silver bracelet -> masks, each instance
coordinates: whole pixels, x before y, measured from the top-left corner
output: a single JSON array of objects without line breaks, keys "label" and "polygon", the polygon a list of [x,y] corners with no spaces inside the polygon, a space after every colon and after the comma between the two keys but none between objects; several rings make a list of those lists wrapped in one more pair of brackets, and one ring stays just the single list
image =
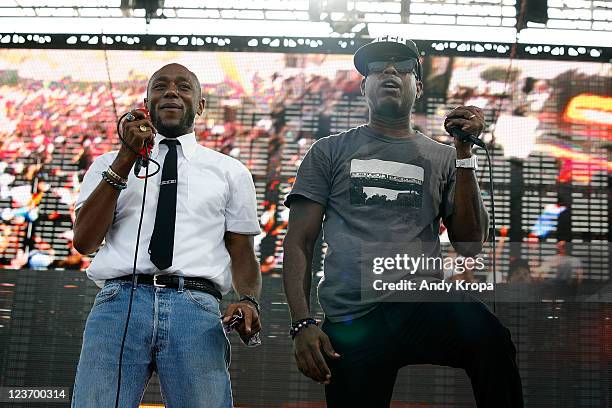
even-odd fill
[{"label": "silver bracelet", "polygon": [[119,183],[115,181],[110,177],[106,171],[105,170],[102,174],[103,181],[104,180],[105,181],[114,188],[121,191],[127,188],[127,183]]},{"label": "silver bracelet", "polygon": [[108,175],[115,179],[119,182],[123,184],[126,184],[128,180],[128,179],[121,176],[112,170],[110,164],[107,170]]}]

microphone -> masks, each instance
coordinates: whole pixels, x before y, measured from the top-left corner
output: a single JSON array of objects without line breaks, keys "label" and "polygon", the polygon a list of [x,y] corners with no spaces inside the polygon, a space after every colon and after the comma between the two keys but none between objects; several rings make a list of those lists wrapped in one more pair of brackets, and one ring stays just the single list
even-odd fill
[{"label": "microphone", "polygon": [[448,129],[449,133],[455,138],[459,139],[461,141],[468,141],[474,144],[483,148],[486,148],[484,141],[469,133],[463,130],[459,127],[453,126]]},{"label": "microphone", "polygon": [[134,173],[137,177],[138,176],[143,166],[144,167],[148,167],[149,159],[149,154],[151,153],[152,147],[153,146],[149,146],[149,143],[145,141],[143,148],[141,150],[134,167]]},{"label": "microphone", "polygon": [[136,161],[134,168],[134,173],[137,177],[138,176],[142,167],[147,167],[148,163],[148,159],[144,159],[140,156],[139,156]]},{"label": "microphone", "polygon": [[[149,145],[148,141],[145,141],[143,147],[140,152],[134,167],[134,174],[138,177],[142,167],[148,167],[149,160],[149,156],[152,150],[153,144]],[[145,114],[146,119],[150,119],[150,115],[148,110],[146,106],[142,106],[136,110],[138,110]],[[140,128],[142,131],[146,131],[147,127],[141,124]],[[134,119],[133,115],[131,120],[135,120]]]}]

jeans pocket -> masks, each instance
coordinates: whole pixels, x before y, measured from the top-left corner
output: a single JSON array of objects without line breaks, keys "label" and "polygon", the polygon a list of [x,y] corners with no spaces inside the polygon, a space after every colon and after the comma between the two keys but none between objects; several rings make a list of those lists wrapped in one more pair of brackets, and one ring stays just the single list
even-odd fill
[{"label": "jeans pocket", "polygon": [[184,292],[189,300],[202,309],[220,319],[221,318],[221,314],[219,306],[219,301],[212,295],[208,293],[202,291],[186,289]]},{"label": "jeans pocket", "polygon": [[113,282],[105,285],[98,293],[95,298],[94,307],[109,301],[115,298],[118,294],[121,288],[121,283],[117,282]]}]

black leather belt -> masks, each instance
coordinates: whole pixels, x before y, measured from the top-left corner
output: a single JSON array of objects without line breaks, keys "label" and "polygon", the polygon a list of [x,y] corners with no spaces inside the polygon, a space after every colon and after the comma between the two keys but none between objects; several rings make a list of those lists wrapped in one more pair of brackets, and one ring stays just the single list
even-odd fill
[{"label": "black leather belt", "polygon": [[[141,283],[148,284],[158,287],[168,287],[177,289],[179,286],[179,276],[175,275],[161,275],[137,274],[137,284]],[[214,296],[219,300],[222,300],[222,294],[211,281],[205,278],[191,277],[185,277],[183,287],[186,289],[190,289],[202,291],[210,294]],[[113,280],[132,281],[132,275],[125,275],[120,277],[112,279]]]}]

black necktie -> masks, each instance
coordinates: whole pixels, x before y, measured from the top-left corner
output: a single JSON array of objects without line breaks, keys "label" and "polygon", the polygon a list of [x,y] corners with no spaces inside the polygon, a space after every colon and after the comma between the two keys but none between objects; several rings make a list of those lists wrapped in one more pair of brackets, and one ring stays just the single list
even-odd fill
[{"label": "black necktie", "polygon": [[161,270],[166,269],[172,265],[174,243],[176,211],[177,189],[178,176],[177,175],[177,152],[176,145],[181,143],[174,139],[165,139],[160,143],[168,145],[168,150],[164,160],[154,227],[149,247],[150,258],[153,264]]}]

